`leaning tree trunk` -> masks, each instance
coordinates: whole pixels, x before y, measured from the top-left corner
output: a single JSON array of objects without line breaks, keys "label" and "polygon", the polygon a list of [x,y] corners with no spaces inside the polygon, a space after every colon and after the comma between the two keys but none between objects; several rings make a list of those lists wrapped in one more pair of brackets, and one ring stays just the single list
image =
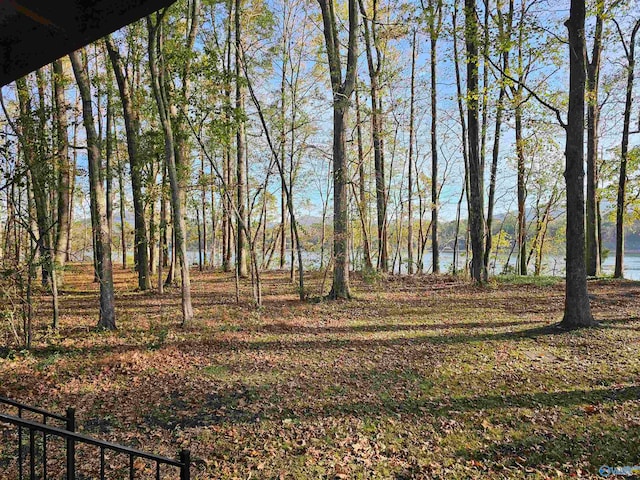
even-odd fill
[{"label": "leaning tree trunk", "polygon": [[585,0],[571,0],[571,13],[566,25],[568,29],[570,58],[570,78],[569,103],[566,130],[566,168],[565,172],[567,207],[566,212],[567,223],[566,236],[566,286],[564,315],[561,325],[566,328],[574,328],[592,326],[595,322],[591,314],[588,293],[585,261],[584,192],[584,137],[585,87],[586,78],[585,69]]},{"label": "leaning tree trunk", "polygon": [[94,212],[96,216],[94,223],[97,229],[96,238],[100,253],[98,273],[100,285],[100,313],[98,328],[112,330],[116,328],[115,304],[112,272],[111,245],[106,212],[105,194],[102,182],[98,180],[101,167],[101,157],[98,138],[93,120],[91,86],[86,64],[82,60],[80,55],[77,51],[69,54],[82,100],[83,114],[83,121],[86,134],[88,153],[88,164],[90,187],[94,194],[91,199],[95,202]]},{"label": "leaning tree trunk", "polygon": [[181,268],[182,325],[190,322],[193,317],[193,311],[191,300],[190,280],[186,241],[186,223],[183,209],[185,194],[179,176],[176,157],[176,150],[183,150],[176,148],[171,120],[169,92],[165,85],[168,81],[165,77],[165,65],[158,61],[158,52],[160,41],[162,17],[158,16],[155,26],[151,18],[147,16],[147,22],[149,37],[148,42],[149,64],[152,80],[152,86],[164,134],[164,150],[166,166],[170,185],[172,210],[173,216],[174,249]]},{"label": "leaning tree trunk", "polygon": [[138,273],[138,286],[140,290],[148,290],[151,286],[149,272],[148,244],[142,187],[143,183],[142,174],[142,159],[140,159],[138,137],[139,123],[138,116],[133,104],[132,94],[123,63],[118,50],[109,36],[106,36],[105,41],[116,77],[122,103],[130,166],[134,209],[136,266]]}]

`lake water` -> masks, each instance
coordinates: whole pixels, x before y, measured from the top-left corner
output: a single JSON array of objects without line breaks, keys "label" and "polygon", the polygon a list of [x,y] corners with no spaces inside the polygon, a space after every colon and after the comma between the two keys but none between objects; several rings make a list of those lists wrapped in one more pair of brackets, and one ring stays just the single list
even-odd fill
[{"label": "lake water", "polygon": [[[624,259],[624,278],[632,280],[640,280],[640,253],[627,253]],[[546,257],[543,261],[543,275],[561,276],[564,275],[564,257]],[[444,251],[440,253],[440,268],[442,272],[452,271],[453,253]],[[312,252],[304,252],[304,259],[306,268],[318,268],[320,258],[319,254]],[[500,274],[508,257],[499,255],[496,266],[494,268],[494,256],[491,257],[490,266],[490,274]],[[602,265],[602,273],[608,275],[612,275],[614,270],[615,258],[611,253],[605,260]],[[430,271],[432,267],[431,253],[427,253],[424,258],[424,263],[426,271]],[[189,251],[188,256],[192,264],[197,264],[198,260],[198,251]],[[458,259],[458,270],[464,269],[465,253],[462,251]],[[515,267],[516,261],[515,254],[509,260],[509,266]],[[403,258],[402,273],[406,273],[407,269],[406,263]],[[286,256],[287,260],[286,264],[289,265],[290,253],[289,251]],[[275,257],[272,265],[276,264]],[[533,270],[533,264],[529,267]],[[325,255],[325,266],[327,260]],[[397,272],[397,262],[395,271]]]},{"label": "lake water", "polygon": [[[631,280],[640,280],[640,253],[627,253],[624,258],[624,278]],[[560,276],[564,275],[565,261],[564,257],[546,257],[543,261],[542,275]],[[441,271],[445,272],[450,270],[453,260],[453,256],[452,252],[441,252],[440,257]],[[615,256],[611,253],[602,264],[602,275],[613,275],[615,264]],[[494,269],[494,257],[491,257],[490,264],[490,274],[499,274],[502,270],[507,258],[499,255],[497,265]],[[425,256],[424,264],[430,269],[432,262],[430,253]],[[458,269],[464,268],[464,251],[458,261]],[[517,259],[513,255],[509,261],[509,265],[515,268]],[[533,270],[533,264],[530,264],[530,269]]]}]

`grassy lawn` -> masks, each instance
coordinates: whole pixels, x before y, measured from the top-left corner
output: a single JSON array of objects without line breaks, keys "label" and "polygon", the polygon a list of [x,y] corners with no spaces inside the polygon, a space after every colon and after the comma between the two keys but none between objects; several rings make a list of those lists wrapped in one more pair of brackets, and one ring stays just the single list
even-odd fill
[{"label": "grassy lawn", "polygon": [[[286,273],[264,274],[264,307],[258,312],[249,305],[250,285],[242,285],[243,304],[236,304],[232,275],[193,271],[193,293],[197,319],[191,327],[180,328],[179,289],[171,289],[164,297],[134,291],[133,273],[116,270],[119,331],[97,334],[97,286],[91,283],[90,269],[76,265],[67,273],[61,301],[62,327],[58,334],[47,333],[48,299],[37,299],[38,331],[33,353],[10,351],[0,358],[0,394],[61,413],[68,404],[78,407],[78,422],[85,433],[173,457],[180,448],[190,448],[194,459],[192,478],[350,478],[596,478],[599,466],[640,465],[640,283],[605,280],[589,282],[594,314],[602,327],[578,332],[550,332],[543,328],[562,319],[563,284],[551,279],[531,283],[499,278],[482,289],[449,277],[392,279],[371,285],[354,278],[354,301],[300,303]],[[0,446],[0,474],[9,467],[11,452]],[[322,275],[310,275],[311,292],[319,293]]]}]

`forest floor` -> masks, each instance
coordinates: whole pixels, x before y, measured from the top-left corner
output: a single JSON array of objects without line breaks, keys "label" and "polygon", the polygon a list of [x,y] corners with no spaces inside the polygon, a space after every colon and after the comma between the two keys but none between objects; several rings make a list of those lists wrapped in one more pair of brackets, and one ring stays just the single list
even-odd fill
[{"label": "forest floor", "polygon": [[[174,457],[181,448],[190,448],[194,462],[191,478],[287,478],[294,479],[343,478],[597,478],[600,465],[631,466],[640,464],[640,283],[602,279],[589,282],[594,316],[602,323],[599,328],[570,332],[548,331],[547,327],[561,320],[564,295],[561,279],[526,280],[498,279],[481,288],[450,277],[393,278],[366,283],[360,277],[353,279],[354,301],[300,302],[286,272],[264,273],[264,306],[258,311],[250,305],[250,285],[242,285],[243,304],[236,304],[234,278],[229,274],[193,271],[193,303],[198,317],[190,327],[180,327],[179,288],[162,296],[136,291],[133,272],[115,270],[118,332],[96,332],[98,301],[89,266],[73,265],[66,274],[60,302],[61,327],[58,333],[48,332],[48,298],[37,300],[38,327],[32,353],[5,349],[0,359],[0,394],[62,414],[68,404],[76,407],[81,431],[99,438]],[[8,478],[16,455],[7,441],[0,445],[0,478]],[[309,274],[310,291],[317,295],[324,278],[319,274]],[[146,465],[135,463],[139,478],[145,478]],[[78,478],[95,478],[96,472],[86,472]]]}]

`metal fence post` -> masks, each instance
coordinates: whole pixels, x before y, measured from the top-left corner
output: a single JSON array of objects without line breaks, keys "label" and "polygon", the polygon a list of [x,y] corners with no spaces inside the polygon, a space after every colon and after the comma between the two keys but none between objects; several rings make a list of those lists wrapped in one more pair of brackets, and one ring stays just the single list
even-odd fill
[{"label": "metal fence post", "polygon": [[[67,455],[66,459],[67,465],[67,480],[75,480],[75,442],[73,438],[67,437]],[[66,429],[71,432],[75,432],[76,428],[75,409],[70,407],[66,411],[67,424],[66,422]]]},{"label": "metal fence post", "polygon": [[180,468],[180,480],[190,480],[190,450],[185,449],[180,452],[179,458],[182,465]]}]

